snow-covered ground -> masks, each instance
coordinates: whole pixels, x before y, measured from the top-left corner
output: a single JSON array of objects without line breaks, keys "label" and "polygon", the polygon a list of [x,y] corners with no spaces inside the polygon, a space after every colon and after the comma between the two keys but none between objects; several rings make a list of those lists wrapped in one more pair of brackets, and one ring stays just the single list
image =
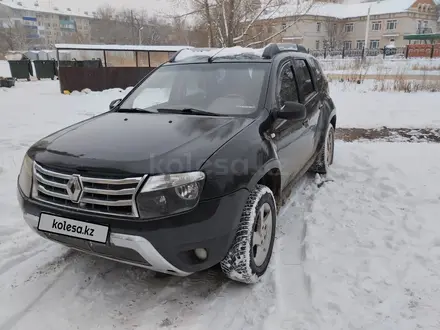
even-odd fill
[{"label": "snow-covered ground", "polygon": [[325,72],[329,74],[347,74],[361,72],[363,73],[385,75],[406,75],[410,76],[413,75],[417,76],[424,75],[428,76],[433,75],[439,75],[440,69],[440,58],[420,58],[398,59],[384,59],[380,57],[367,58],[366,63],[361,66],[361,58],[329,59],[319,59],[320,62]]},{"label": "snow-covered ground", "polygon": [[437,306],[440,302],[440,229],[436,216],[440,210],[440,188],[435,184],[440,178],[440,144],[400,144],[383,143],[347,144],[341,143],[336,146],[337,160],[327,182],[319,190],[312,186],[309,190],[314,190],[310,211],[305,218],[306,225],[304,245],[306,273],[310,276],[312,305],[327,329],[440,329],[440,311]]},{"label": "snow-covered ground", "polygon": [[0,60],[0,77],[11,77],[11,74],[9,64],[7,61],[4,61]]},{"label": "snow-covered ground", "polygon": [[[71,251],[41,238],[31,231],[23,221],[15,197],[16,179],[24,152],[33,142],[60,128],[107,110],[111,100],[121,97],[126,91],[113,90],[100,93],[61,95],[56,81],[18,82],[16,88],[0,90],[0,215],[0,330],[103,329],[214,329],[284,329],[321,330],[346,329],[387,330],[440,329],[440,229],[436,215],[440,213],[440,188],[435,183],[440,181],[440,143],[349,143],[338,141],[336,145],[335,164],[326,178],[305,176],[298,184],[289,201],[280,211],[273,259],[266,277],[255,286],[245,286],[226,280],[219,270],[214,269],[184,278],[171,277],[157,278],[151,272]],[[440,125],[439,109],[422,110],[434,106],[440,94],[373,93],[362,90],[345,90],[332,83],[331,91],[338,108],[338,122],[345,127],[425,127],[430,124]]]},{"label": "snow-covered ground", "polygon": [[331,94],[337,108],[338,114],[338,126],[346,128],[376,128],[385,126],[391,128],[440,128],[440,93],[424,92],[411,93],[395,92],[370,92],[376,82],[366,80],[363,84],[359,85],[350,83],[345,83],[333,82],[330,86]]}]

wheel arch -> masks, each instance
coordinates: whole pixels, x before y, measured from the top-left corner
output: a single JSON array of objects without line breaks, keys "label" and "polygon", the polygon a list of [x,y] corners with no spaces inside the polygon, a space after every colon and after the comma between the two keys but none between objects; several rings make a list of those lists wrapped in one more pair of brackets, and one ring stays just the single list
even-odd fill
[{"label": "wheel arch", "polygon": [[271,189],[274,195],[277,205],[281,200],[281,166],[279,160],[275,159],[268,162],[261,168],[255,174],[250,181],[248,185],[248,190],[253,191],[258,184],[264,185]]},{"label": "wheel arch", "polygon": [[332,124],[335,129],[336,127],[337,117],[335,113],[333,113],[332,115],[331,113],[330,120],[330,124]]}]

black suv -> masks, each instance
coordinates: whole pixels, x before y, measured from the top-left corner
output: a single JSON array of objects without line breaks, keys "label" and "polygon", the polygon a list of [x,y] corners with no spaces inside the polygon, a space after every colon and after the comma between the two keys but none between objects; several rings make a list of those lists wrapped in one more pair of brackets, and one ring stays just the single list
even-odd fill
[{"label": "black suv", "polygon": [[296,45],[270,44],[261,51],[242,48],[229,48],[217,50],[184,49],[143,79],[124,99],[112,101],[109,111],[56,132],[34,144],[25,155],[18,179],[18,199],[26,221],[39,235],[83,252],[169,274],[184,276],[219,264],[228,278],[247,283],[255,283],[265,272],[271,257],[275,234],[277,213],[292,182],[308,171],[325,174],[333,160],[334,138],[336,121],[335,108],[328,91],[328,83],[317,60]]}]

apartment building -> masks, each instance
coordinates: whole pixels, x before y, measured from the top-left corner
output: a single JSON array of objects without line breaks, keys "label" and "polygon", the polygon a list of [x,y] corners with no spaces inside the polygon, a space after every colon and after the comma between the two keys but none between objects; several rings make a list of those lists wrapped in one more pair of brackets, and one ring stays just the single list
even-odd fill
[{"label": "apartment building", "polygon": [[82,43],[86,43],[90,42],[91,35],[90,24],[91,15],[87,12],[83,12],[75,11],[70,8],[47,7],[40,5],[38,1],[32,3],[8,0],[0,0],[0,28],[7,29],[14,29],[15,34],[21,35],[27,45],[31,46],[50,47],[54,44],[63,42]]},{"label": "apartment building", "polygon": [[362,49],[365,45],[367,22],[369,15],[367,48],[373,49],[382,48],[391,43],[398,47],[404,46],[409,43],[403,37],[409,34],[424,34],[437,32],[438,27],[437,22],[439,18],[434,0],[394,0],[368,1],[353,4],[340,0],[322,0],[315,3],[311,8],[292,5],[283,6],[274,10],[265,12],[251,32],[253,37],[260,35],[260,39],[272,35],[277,34],[274,40],[278,42],[292,42],[301,44],[310,49],[322,49],[326,47],[352,49]]}]

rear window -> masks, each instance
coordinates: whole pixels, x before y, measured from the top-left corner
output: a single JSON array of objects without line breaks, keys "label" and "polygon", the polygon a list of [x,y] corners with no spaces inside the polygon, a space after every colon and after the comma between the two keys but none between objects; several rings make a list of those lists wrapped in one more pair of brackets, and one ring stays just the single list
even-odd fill
[{"label": "rear window", "polygon": [[317,80],[319,83],[322,80],[323,76],[323,71],[321,66],[319,62],[319,61],[314,58],[312,58],[311,61],[310,61],[315,71]]},{"label": "rear window", "polygon": [[315,90],[315,89],[309,68],[305,60],[301,59],[295,59],[295,63],[297,70],[298,74],[297,78],[299,87],[302,90],[304,98],[306,99],[311,95],[312,95]]}]

